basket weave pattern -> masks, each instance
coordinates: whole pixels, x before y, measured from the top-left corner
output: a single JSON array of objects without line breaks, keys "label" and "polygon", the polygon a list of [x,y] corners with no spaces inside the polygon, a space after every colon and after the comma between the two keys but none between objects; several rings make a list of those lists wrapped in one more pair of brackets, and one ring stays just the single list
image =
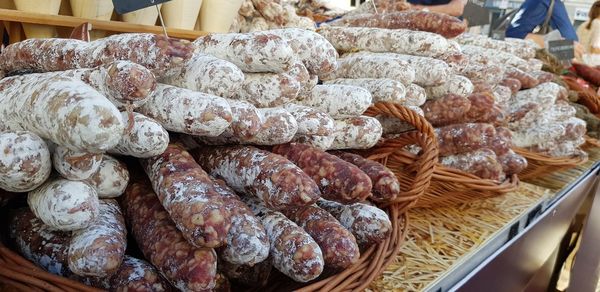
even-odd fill
[{"label": "basket weave pattern", "polygon": [[553,157],[542,154],[532,152],[525,149],[515,147],[513,150],[518,154],[526,158],[528,162],[528,166],[523,172],[519,174],[519,177],[524,180],[533,179],[543,175],[566,169],[575,167],[588,161],[588,156],[577,156],[579,155],[568,157]]}]

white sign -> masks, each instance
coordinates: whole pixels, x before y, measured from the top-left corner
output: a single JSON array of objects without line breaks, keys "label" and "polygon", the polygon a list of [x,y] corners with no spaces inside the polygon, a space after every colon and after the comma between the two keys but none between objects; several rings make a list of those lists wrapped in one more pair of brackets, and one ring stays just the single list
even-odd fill
[{"label": "white sign", "polygon": [[509,0],[500,0],[499,5],[498,3],[498,8],[501,9],[507,9],[509,6]]},{"label": "white sign", "polygon": [[580,21],[584,21],[588,20],[588,13],[589,9],[587,8],[576,8],[575,10],[573,19],[576,20]]}]

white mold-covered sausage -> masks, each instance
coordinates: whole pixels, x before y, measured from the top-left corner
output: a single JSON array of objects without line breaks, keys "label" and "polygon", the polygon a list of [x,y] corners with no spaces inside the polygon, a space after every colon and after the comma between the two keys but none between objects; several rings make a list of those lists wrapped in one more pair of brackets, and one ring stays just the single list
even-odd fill
[{"label": "white mold-covered sausage", "polygon": [[338,60],[338,68],[330,73],[320,76],[320,79],[327,80],[342,78],[388,78],[400,81],[404,84],[409,84],[415,81],[415,69],[406,60],[400,60],[383,55],[375,54],[349,54]]},{"label": "white mold-covered sausage", "polygon": [[332,84],[328,85],[317,85],[308,95],[299,97],[297,103],[302,105],[309,106],[319,109],[329,114],[334,118],[342,116],[353,116],[360,115],[365,112],[372,102],[371,94],[366,89],[354,86]]},{"label": "white mold-covered sausage", "polygon": [[406,100],[404,105],[409,106],[420,106],[424,104],[426,102],[427,98],[427,93],[425,89],[415,84],[411,84],[406,86]]},{"label": "white mold-covered sausage", "polygon": [[525,71],[529,71],[530,70],[528,62],[512,54],[508,53],[498,50],[469,45],[462,45],[462,53],[468,56],[470,60],[486,64],[490,63],[505,66],[513,66]]},{"label": "white mold-covered sausage", "polygon": [[285,28],[287,29],[270,30],[268,33],[277,35],[286,40],[294,52],[304,64],[310,73],[317,75],[328,73],[336,69],[337,64],[336,60],[338,56],[336,49],[322,36],[315,32],[308,30],[293,28]]},{"label": "white mold-covered sausage", "polygon": [[284,107],[295,119],[298,125],[298,130],[296,131],[296,135],[304,135],[327,136],[332,135],[334,131],[334,120],[326,113],[317,109],[310,107],[290,103],[284,106]]},{"label": "white mold-covered sausage", "polygon": [[96,191],[89,184],[79,181],[71,181],[64,179],[51,179],[38,188],[28,193],[28,204],[33,213],[47,225],[54,229],[64,231],[72,231],[88,227],[95,221],[98,216],[99,210],[99,202]]},{"label": "white mold-covered sausage", "polygon": [[147,158],[161,154],[167,148],[169,141],[169,135],[159,122],[140,113],[133,113],[133,119],[130,120],[130,114],[126,112],[121,112],[123,120],[126,121],[126,132],[121,139],[117,146],[107,152],[109,153],[132,156],[139,158]]},{"label": "white mold-covered sausage", "polygon": [[335,121],[335,128],[334,141],[330,149],[367,149],[373,147],[378,142],[382,135],[382,126],[379,121],[375,118],[363,116],[352,117]]},{"label": "white mold-covered sausage", "polygon": [[427,88],[427,94],[428,98],[438,98],[450,94],[455,94],[461,96],[466,96],[470,95],[473,91],[474,87],[471,81],[467,78],[463,76],[458,75],[454,75],[449,81],[439,86]]},{"label": "white mold-covered sausage", "polygon": [[[271,107],[283,105],[295,99],[302,88],[302,84],[297,80],[297,76],[293,76],[286,73],[246,73],[244,81],[241,88],[235,96],[234,98],[248,102],[258,107]],[[308,74],[306,76],[308,79]]]},{"label": "white mold-covered sausage", "polygon": [[3,151],[0,157],[0,188],[12,192],[26,192],[34,189],[41,185],[49,176],[52,169],[52,164],[48,147],[43,139],[32,133],[19,131],[15,132],[0,132],[0,148]]},{"label": "white mold-covered sausage", "polygon": [[62,146],[58,146],[54,149],[53,156],[53,164],[56,171],[65,178],[71,180],[84,180],[90,178],[99,168],[103,155],[99,154],[77,151],[71,150]]},{"label": "white mold-covered sausage", "polygon": [[84,181],[96,189],[97,194],[99,198],[113,198],[121,196],[124,192],[127,186],[130,177],[128,169],[124,163],[108,155],[104,155],[99,167],[97,171],[89,178]]},{"label": "white mold-covered sausage", "polygon": [[326,150],[330,149],[333,144],[335,137],[334,135],[326,136],[318,136],[300,135],[296,135],[292,141],[293,142],[295,142],[309,145],[318,149],[326,151]]},{"label": "white mold-covered sausage", "polygon": [[391,79],[380,79],[362,78],[360,79],[336,79],[329,81],[325,81],[324,84],[335,84],[357,86],[367,89],[371,94],[373,103],[382,102],[391,102],[400,104],[404,104],[406,96],[406,87],[399,81]]}]

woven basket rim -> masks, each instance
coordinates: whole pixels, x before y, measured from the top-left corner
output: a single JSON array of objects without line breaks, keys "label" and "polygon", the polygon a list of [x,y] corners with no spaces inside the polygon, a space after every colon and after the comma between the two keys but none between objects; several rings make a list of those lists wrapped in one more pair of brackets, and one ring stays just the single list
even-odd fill
[{"label": "woven basket rim", "polygon": [[524,157],[529,161],[534,161],[538,164],[549,166],[576,166],[581,164],[587,162],[588,158],[587,156],[578,155],[559,157],[554,157],[543,154],[530,151],[523,148],[513,147],[513,151],[520,155]]}]

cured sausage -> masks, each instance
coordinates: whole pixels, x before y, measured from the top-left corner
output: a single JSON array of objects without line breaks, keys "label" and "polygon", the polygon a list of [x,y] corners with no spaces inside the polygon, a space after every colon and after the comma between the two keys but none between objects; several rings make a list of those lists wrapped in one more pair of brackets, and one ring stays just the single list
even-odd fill
[{"label": "cured sausage", "polygon": [[473,91],[474,87],[471,81],[465,77],[460,75],[456,75],[451,78],[445,83],[439,86],[431,87],[427,87],[427,98],[438,98],[444,96],[448,94],[455,94],[461,96],[466,96],[470,95]]},{"label": "cured sausage", "polygon": [[496,135],[496,131],[493,125],[478,123],[467,123],[465,124],[459,124],[451,125],[435,129],[436,134],[438,141],[440,156],[445,156],[459,154],[474,151],[483,148],[491,147],[492,141]]},{"label": "cured sausage", "polygon": [[334,141],[330,149],[367,149],[373,147],[380,139],[383,131],[382,126],[376,118],[364,116],[359,116],[334,121],[336,129],[334,133]]},{"label": "cured sausage", "polygon": [[304,64],[310,73],[316,75],[324,74],[336,70],[338,54],[335,49],[324,37],[313,31],[295,28],[282,29],[270,30],[269,33],[277,35],[286,40],[294,52]]},{"label": "cured sausage", "polygon": [[336,79],[324,82],[324,84],[335,84],[357,86],[367,89],[372,94],[372,103],[383,102],[391,102],[399,104],[405,104],[406,102],[407,89],[399,80],[387,79],[359,78],[361,79]]},{"label": "cured sausage", "polygon": [[303,85],[295,78],[297,77],[286,73],[246,73],[244,82],[242,84],[241,88],[235,96],[235,99],[246,101],[258,107],[273,107],[283,105],[297,98]]},{"label": "cured sausage", "polygon": [[132,156],[139,158],[147,158],[158,155],[164,152],[169,143],[169,134],[158,121],[138,113],[133,112],[133,117],[130,121],[128,112],[121,112],[122,119],[125,121],[125,128],[129,130],[124,133],[119,143],[113,148],[108,151],[109,153]]},{"label": "cured sausage", "polygon": [[290,103],[284,106],[284,107],[295,119],[298,125],[298,130],[296,131],[296,135],[323,136],[327,136],[332,135],[335,129],[334,126],[334,120],[326,113],[310,107]]},{"label": "cured sausage", "polygon": [[409,84],[415,81],[415,68],[408,62],[397,58],[393,58],[385,54],[366,54],[359,53],[347,55],[338,60],[338,69],[328,74],[318,76],[323,80],[331,80],[341,78],[376,78],[374,79],[389,78],[402,82],[404,84]]},{"label": "cured sausage", "polygon": [[426,119],[434,126],[442,126],[456,123],[462,120],[471,108],[471,102],[469,98],[454,94],[449,94],[439,98],[427,101],[422,107]]},{"label": "cured sausage", "polygon": [[43,139],[32,133],[18,131],[14,132],[8,131],[0,133],[0,149],[3,149],[3,157],[0,161],[0,188],[12,192],[25,192],[30,191],[36,188],[46,181],[50,174],[52,169],[52,164],[48,147]]},{"label": "cured sausage", "polygon": [[299,104],[316,108],[321,110],[327,113],[334,118],[342,116],[353,116],[360,115],[365,112],[372,102],[372,95],[365,89],[360,87],[344,85],[337,85],[331,84],[329,85],[317,85],[310,93],[305,96],[300,96],[297,102]]},{"label": "cured sausage", "polygon": [[480,149],[472,152],[469,152],[462,154],[446,156],[440,159],[440,163],[446,166],[458,169],[477,176],[484,179],[489,179],[497,181],[503,181],[506,177],[503,171],[503,166],[499,161],[494,151],[487,149]]},{"label": "cured sausage", "polygon": [[78,151],[74,151],[62,146],[56,146],[53,153],[53,164],[56,171],[65,178],[71,180],[85,180],[91,177],[99,169],[103,154],[98,154]]},{"label": "cured sausage", "polygon": [[95,189],[99,198],[115,198],[120,196],[124,193],[130,178],[129,172],[126,165],[122,162],[108,155],[103,155],[102,159],[98,168],[89,178],[84,180],[87,183]]}]

